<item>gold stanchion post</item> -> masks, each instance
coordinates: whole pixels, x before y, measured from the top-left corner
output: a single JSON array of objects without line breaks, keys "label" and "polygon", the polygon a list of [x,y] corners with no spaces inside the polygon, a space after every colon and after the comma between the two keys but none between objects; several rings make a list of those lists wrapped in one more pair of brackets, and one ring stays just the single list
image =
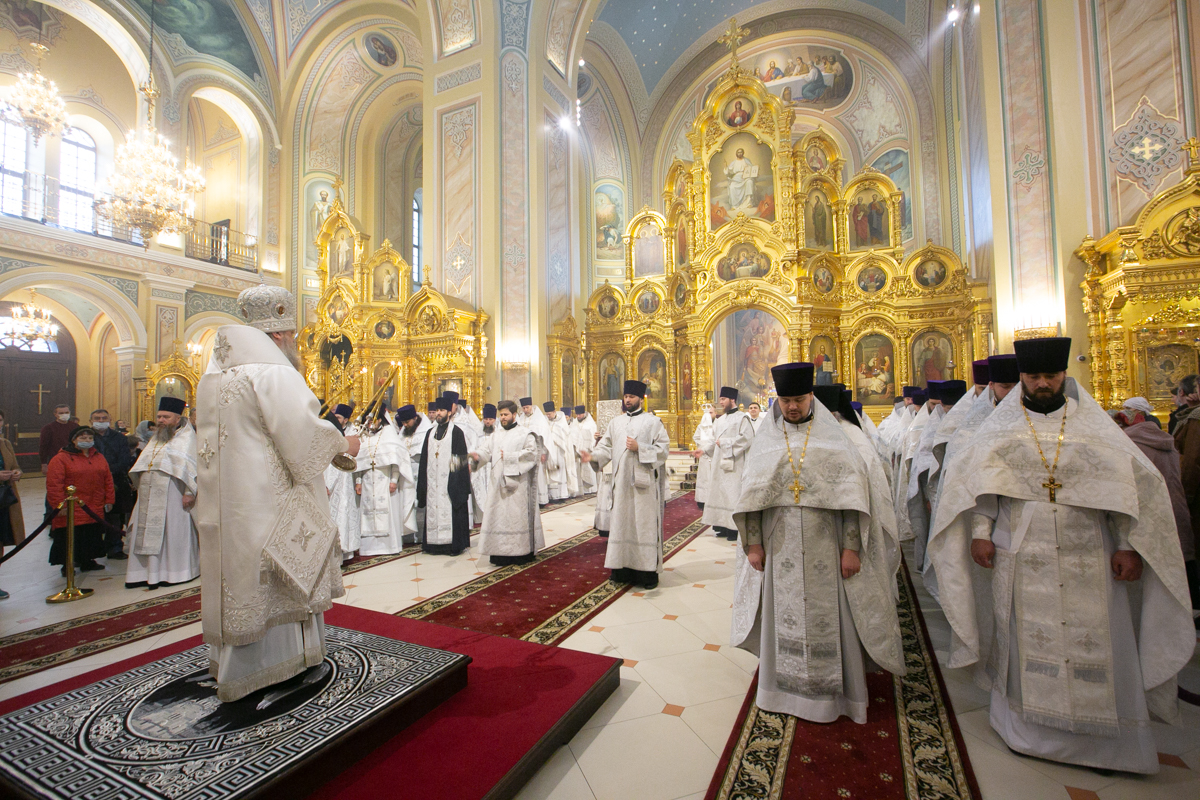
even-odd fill
[{"label": "gold stanchion post", "polygon": [[75,526],[75,506],[79,502],[74,485],[66,488],[67,496],[59,508],[66,507],[67,521],[66,558],[66,568],[67,584],[64,590],[46,598],[47,603],[62,603],[69,602],[90,596],[95,590],[91,588],[81,588],[75,586],[74,542]]}]

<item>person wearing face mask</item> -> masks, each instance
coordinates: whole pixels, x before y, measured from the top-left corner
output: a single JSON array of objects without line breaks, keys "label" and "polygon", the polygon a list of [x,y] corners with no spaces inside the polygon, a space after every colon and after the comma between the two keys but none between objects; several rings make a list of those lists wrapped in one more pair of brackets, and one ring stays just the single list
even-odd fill
[{"label": "person wearing face mask", "polygon": [[[49,506],[56,507],[66,499],[68,486],[74,486],[79,500],[99,516],[110,511],[116,500],[112,475],[106,460],[95,448],[96,431],[89,427],[80,427],[72,431],[68,444],[49,460],[46,470],[46,499]],[[77,507],[75,514],[74,561],[83,572],[104,569],[95,559],[106,556],[103,527]],[[66,548],[67,513],[59,513],[53,520],[50,532],[51,542],[49,563],[62,566],[62,575],[66,575]]]},{"label": "person wearing face mask", "polygon": [[104,533],[107,556],[110,560],[122,560],[126,558],[120,533],[133,506],[133,492],[129,472],[135,461],[124,435],[112,427],[109,412],[104,409],[97,409],[90,415],[90,425],[96,432],[95,449],[104,456],[109,465],[115,485],[117,501],[112,510],[105,514],[105,520],[112,527]]},{"label": "person wearing face mask", "polygon": [[57,405],[54,411],[54,420],[43,426],[40,433],[39,453],[42,475],[47,474],[47,467],[52,458],[64,448],[70,444],[72,433],[79,425],[71,422],[72,416],[68,404]]}]

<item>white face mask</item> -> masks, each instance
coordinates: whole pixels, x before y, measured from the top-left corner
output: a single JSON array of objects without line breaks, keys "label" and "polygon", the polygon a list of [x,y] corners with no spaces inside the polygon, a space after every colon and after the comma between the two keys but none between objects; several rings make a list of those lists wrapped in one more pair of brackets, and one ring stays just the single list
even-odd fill
[{"label": "white face mask", "polygon": [[102,432],[108,430],[110,427],[111,422],[96,422],[91,425],[94,429]]},{"label": "white face mask", "polygon": [[70,419],[70,414],[68,413],[57,414],[57,419],[61,422],[68,422]]},{"label": "white face mask", "polygon": [[77,448],[81,450],[88,450],[94,446],[94,441],[90,439],[78,439],[75,443]]}]

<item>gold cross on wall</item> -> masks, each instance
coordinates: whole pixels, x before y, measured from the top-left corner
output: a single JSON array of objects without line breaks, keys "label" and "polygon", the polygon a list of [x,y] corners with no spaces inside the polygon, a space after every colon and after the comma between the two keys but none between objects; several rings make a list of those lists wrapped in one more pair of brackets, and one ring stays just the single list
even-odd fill
[{"label": "gold cross on wall", "polygon": [[738,64],[737,50],[742,39],[747,38],[750,34],[749,28],[741,28],[737,26],[736,18],[731,18],[729,25],[726,31],[717,41],[726,46],[730,50],[733,67]]},{"label": "gold cross on wall", "polygon": [[51,393],[51,390],[45,390],[40,382],[36,389],[32,389],[28,392],[37,394],[38,398],[38,408],[37,412],[40,416],[43,412],[43,396]]}]

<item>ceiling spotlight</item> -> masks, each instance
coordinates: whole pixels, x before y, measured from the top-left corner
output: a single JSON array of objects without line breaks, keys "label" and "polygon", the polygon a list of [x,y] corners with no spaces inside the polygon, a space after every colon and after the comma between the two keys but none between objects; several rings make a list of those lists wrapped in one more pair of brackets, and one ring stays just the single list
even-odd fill
[{"label": "ceiling spotlight", "polygon": [[962,14],[956,6],[952,6],[947,13],[947,20],[951,25],[955,24]]},{"label": "ceiling spotlight", "polygon": [[586,63],[584,59],[580,59],[578,62],[578,66],[580,67],[584,67]]}]

